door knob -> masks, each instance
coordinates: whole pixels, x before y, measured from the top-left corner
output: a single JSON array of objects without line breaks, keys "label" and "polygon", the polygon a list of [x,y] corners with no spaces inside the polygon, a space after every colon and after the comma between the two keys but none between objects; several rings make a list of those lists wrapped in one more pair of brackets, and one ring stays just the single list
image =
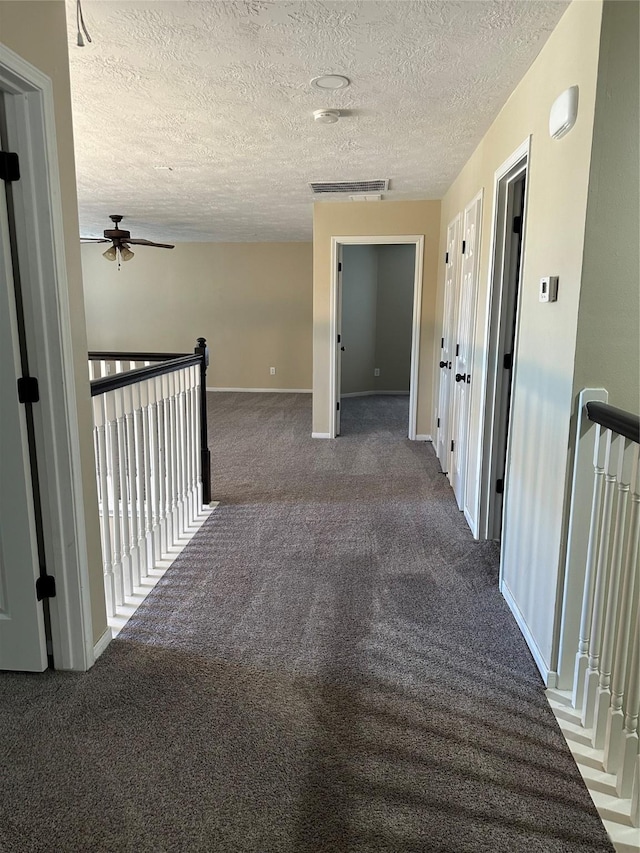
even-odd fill
[{"label": "door knob", "polygon": [[456,373],[455,377],[455,381],[458,382],[466,382],[466,374],[462,374]]},{"label": "door knob", "polygon": [[446,368],[447,366],[447,362],[445,361],[440,361],[439,364],[440,368]]},{"label": "door knob", "polygon": [[341,351],[345,351],[345,347],[343,346],[340,347]]}]

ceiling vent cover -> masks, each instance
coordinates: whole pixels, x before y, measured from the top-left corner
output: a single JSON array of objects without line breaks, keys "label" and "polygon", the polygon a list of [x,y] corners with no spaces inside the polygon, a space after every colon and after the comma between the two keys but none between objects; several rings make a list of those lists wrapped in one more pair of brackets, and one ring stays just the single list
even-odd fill
[{"label": "ceiling vent cover", "polygon": [[314,194],[338,193],[343,194],[378,193],[384,192],[388,190],[389,182],[388,178],[383,180],[357,181],[319,182],[310,182],[309,186]]}]

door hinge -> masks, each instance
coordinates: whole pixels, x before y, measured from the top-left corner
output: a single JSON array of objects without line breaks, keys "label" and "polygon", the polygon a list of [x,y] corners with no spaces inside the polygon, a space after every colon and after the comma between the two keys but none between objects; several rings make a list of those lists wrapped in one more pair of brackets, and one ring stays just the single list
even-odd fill
[{"label": "door hinge", "polygon": [[441,338],[441,349],[445,348],[444,347],[444,338]]},{"label": "door hinge", "polygon": [[440,418],[437,418],[437,426],[439,429],[440,425]]},{"label": "door hinge", "polygon": [[51,598],[56,597],[56,585],[54,576],[45,574],[36,579],[36,588],[37,600],[40,601],[46,598]]},{"label": "door hinge", "polygon": [[513,233],[517,234],[521,234],[522,230],[522,216],[519,215],[514,217],[513,222]]},{"label": "door hinge", "polygon": [[446,252],[445,257],[445,264],[448,264],[449,262],[449,252]]},{"label": "door hinge", "polygon": [[454,450],[455,443],[453,439],[451,442],[451,452],[455,451]]},{"label": "door hinge", "polygon": [[464,239],[462,242],[462,254],[465,254],[466,248],[466,242]]},{"label": "door hinge", "polygon": [[503,360],[503,367],[507,370],[511,370],[513,365],[513,357],[512,353],[505,353]]},{"label": "door hinge", "polygon": [[17,154],[12,152],[0,151],[0,179],[6,182],[14,182],[20,180],[20,172],[19,159]]},{"label": "door hinge", "polygon": [[337,409],[339,412],[340,408],[340,402],[337,402]]},{"label": "door hinge", "polygon": [[496,490],[497,494],[503,494],[504,490],[504,480],[501,478],[496,480]]},{"label": "door hinge", "polygon": [[28,376],[29,377],[22,377],[17,380],[18,397],[20,403],[35,403],[39,401],[39,388],[37,378]]},{"label": "door hinge", "polygon": [[337,336],[337,342],[340,343],[341,343],[341,336],[339,333]]},{"label": "door hinge", "polygon": [[456,344],[456,357],[459,356],[459,344]]},{"label": "door hinge", "polygon": [[341,272],[342,270],[342,262],[339,262],[338,265],[338,271]]}]

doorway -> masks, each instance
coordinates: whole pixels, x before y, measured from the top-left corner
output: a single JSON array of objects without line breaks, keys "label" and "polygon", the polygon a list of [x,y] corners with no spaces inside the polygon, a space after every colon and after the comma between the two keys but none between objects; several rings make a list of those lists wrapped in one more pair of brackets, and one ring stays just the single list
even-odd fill
[{"label": "doorway", "polygon": [[484,411],[481,494],[479,505],[479,526],[481,537],[500,541],[502,532],[504,499],[508,487],[509,433],[512,389],[516,377],[520,295],[525,242],[527,183],[529,139],[496,172],[494,194],[494,221],[492,242],[491,285],[489,297],[488,343],[485,373],[486,379],[484,404],[480,410]]},{"label": "doorway", "polygon": [[[332,237],[332,264],[330,328],[333,342],[330,367],[331,437],[336,438],[341,433],[341,407],[343,395],[408,394],[408,412],[407,435],[412,441],[416,439],[418,358],[424,236]],[[394,291],[392,269],[410,271],[410,282]],[[344,280],[347,265],[356,273],[350,284]],[[409,323],[401,311],[394,312],[401,304],[407,303]],[[408,359],[408,370],[405,380],[402,365]],[[400,382],[406,383],[403,388],[386,387]],[[376,359],[384,359],[384,366],[377,364]],[[345,301],[345,286],[350,288]],[[400,298],[400,290],[409,291]]]}]

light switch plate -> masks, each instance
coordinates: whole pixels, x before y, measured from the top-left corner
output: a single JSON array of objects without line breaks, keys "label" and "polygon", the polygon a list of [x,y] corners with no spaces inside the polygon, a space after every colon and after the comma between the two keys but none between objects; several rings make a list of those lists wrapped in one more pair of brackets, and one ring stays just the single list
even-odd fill
[{"label": "light switch plate", "polygon": [[558,283],[558,276],[547,276],[540,279],[539,302],[553,302],[557,301]]}]

